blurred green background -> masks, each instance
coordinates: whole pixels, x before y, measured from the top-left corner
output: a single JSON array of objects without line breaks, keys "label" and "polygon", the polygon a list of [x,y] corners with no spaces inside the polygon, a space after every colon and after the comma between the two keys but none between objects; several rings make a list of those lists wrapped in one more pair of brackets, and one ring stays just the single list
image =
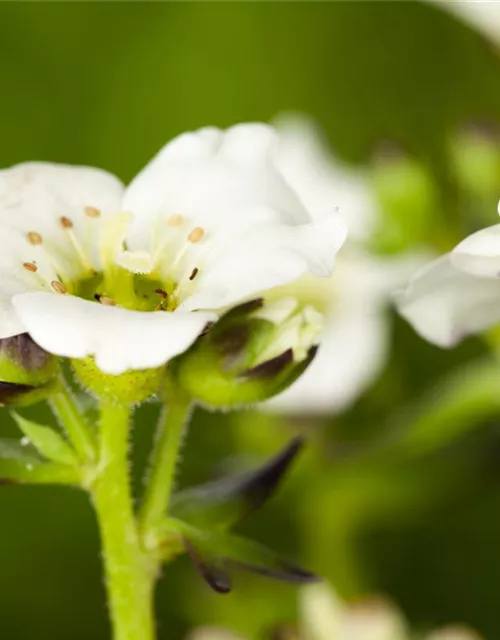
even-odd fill
[{"label": "blurred green background", "polygon": [[[247,3],[186,2],[32,3],[0,3],[0,167],[31,159],[101,166],[128,181],[166,141],[180,132],[209,124],[225,126],[245,120],[270,120],[283,111],[305,111],[322,126],[335,153],[350,163],[368,165],[381,198],[386,197],[374,153],[384,141],[396,142],[436,188],[435,208],[418,221],[404,197],[386,208],[388,237],[396,230],[400,249],[423,242],[443,251],[480,224],[493,223],[500,190],[500,170],[482,188],[482,198],[469,196],[453,160],[450,140],[473,121],[500,127],[500,60],[490,43],[438,7],[415,2]],[[405,323],[393,317],[392,353],[385,371],[368,392],[345,413],[316,421],[306,417],[288,421],[247,412],[241,415],[209,415],[199,410],[188,438],[180,482],[189,485],[217,475],[229,459],[234,464],[258,463],[277,449],[297,429],[310,432],[312,444],[277,497],[245,527],[247,532],[328,578],[345,597],[377,592],[391,595],[417,629],[457,620],[474,626],[489,640],[500,638],[497,595],[500,583],[500,396],[492,382],[478,393],[461,369],[489,357],[488,343],[475,338],[452,352],[442,352],[419,339]],[[96,525],[86,496],[70,489],[8,486],[0,490],[0,638],[101,639],[109,636]],[[278,625],[296,618],[296,588],[260,578],[236,576],[236,590],[226,597],[210,593],[185,558],[167,568],[156,596],[161,638],[180,640],[197,624],[221,624],[257,640],[269,638]],[[145,462],[158,408],[152,403],[140,409],[136,417],[137,478]],[[406,444],[376,449],[371,446],[395,425],[421,431],[424,445]],[[427,398],[439,384],[450,408],[439,413],[440,399]],[[2,434],[16,434],[7,412],[0,413]],[[49,420],[46,408],[36,407],[25,413]]]}]

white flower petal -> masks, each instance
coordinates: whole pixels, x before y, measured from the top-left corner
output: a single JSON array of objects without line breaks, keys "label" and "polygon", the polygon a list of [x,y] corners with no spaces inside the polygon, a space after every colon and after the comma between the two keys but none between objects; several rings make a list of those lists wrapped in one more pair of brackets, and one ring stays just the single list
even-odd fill
[{"label": "white flower petal", "polygon": [[116,375],[130,369],[145,369],[158,367],[187,349],[202,331],[206,323],[214,319],[213,314],[180,312],[171,313],[165,312],[148,313],[128,310],[96,303],[71,296],[38,292],[18,295],[12,300],[15,308],[30,335],[41,347],[54,354],[74,358],[82,358],[89,355],[95,356],[97,366],[104,372]]},{"label": "white flower petal", "polygon": [[449,253],[433,262],[415,275],[405,290],[396,295],[396,301],[399,312],[412,324],[416,331],[428,340],[442,347],[451,347],[468,335],[479,332],[500,321],[500,279],[475,277],[455,267]]},{"label": "white flower petal", "polygon": [[[98,224],[98,220],[90,219],[84,212],[84,207],[93,207],[105,215],[119,209],[122,190],[121,183],[113,176],[97,169],[44,163],[26,163],[0,171],[0,240],[2,248],[0,255],[0,270],[2,274],[2,286],[0,290],[0,339],[26,330],[11,304],[11,297],[18,293],[40,290],[50,285],[50,281],[57,278],[60,271],[72,278],[82,268],[67,230],[62,228],[60,220],[63,215],[74,223],[71,232],[84,243],[86,239],[90,240],[87,230]],[[45,281],[22,267],[23,263],[36,263],[39,274],[43,274]],[[27,240],[30,232],[38,233],[43,242],[39,245],[32,244]],[[92,261],[94,257],[90,252],[89,257]]]},{"label": "white flower petal", "polygon": [[439,629],[426,636],[424,640],[481,640],[480,636],[473,630],[467,627],[461,626],[451,626],[441,629]]},{"label": "white flower petal", "polygon": [[475,275],[489,277],[500,277],[500,223],[483,229],[467,237],[455,247],[451,254],[451,259],[454,265],[466,272]]},{"label": "white flower petal", "polygon": [[350,167],[336,159],[331,153],[321,132],[308,117],[298,115],[280,117],[276,122],[279,138],[279,146],[276,152],[276,163],[288,182],[299,196],[311,215],[322,214],[338,207],[344,217],[349,228],[349,237],[360,240],[369,238],[374,229],[379,212],[366,172],[362,169]]},{"label": "white flower petal", "polygon": [[301,280],[286,287],[286,295],[297,295],[298,299],[323,310],[325,328],[319,342],[319,350],[313,362],[301,377],[288,390],[263,405],[265,409],[286,413],[323,413],[341,411],[367,389],[384,365],[388,349],[390,320],[387,308],[395,287],[402,285],[422,262],[422,257],[416,255],[391,258],[379,258],[348,247],[340,253],[332,279],[315,280],[311,278]]},{"label": "white flower petal", "polygon": [[333,213],[310,223],[294,226],[277,223],[256,225],[239,234],[226,237],[222,236],[220,241],[207,248],[200,269],[196,292],[183,303],[182,308],[191,309],[217,309],[234,303],[248,296],[292,281],[309,272],[324,278],[331,275],[336,253],[342,245],[346,236],[346,229],[341,218]]},{"label": "white flower petal", "polygon": [[274,210],[281,220],[291,223],[307,222],[309,217],[300,201],[273,163],[273,148],[278,139],[272,127],[260,124],[237,125],[225,131],[212,128],[182,135],[167,144],[134,180],[127,189],[124,198],[124,208],[133,212],[136,218],[131,230],[130,239],[135,248],[146,248],[145,244],[149,243],[151,224],[156,225],[159,218],[166,221],[169,215],[181,215],[188,218],[193,225],[201,225],[211,232],[216,228],[236,226],[240,228],[254,221],[238,218],[238,212],[257,213],[264,206]]},{"label": "white flower petal", "polygon": [[476,29],[495,44],[500,46],[500,7],[497,0],[462,0],[462,1],[438,0],[441,7],[457,16],[470,26]]},{"label": "white flower petal", "polygon": [[291,387],[265,404],[265,409],[275,412],[297,414],[322,414],[333,411],[341,411],[359,396],[369,385],[379,372],[385,362],[388,344],[389,332],[388,315],[385,309],[375,308],[364,311],[358,308],[341,313],[333,313],[325,318],[325,329],[319,341],[319,350],[313,362]]}]

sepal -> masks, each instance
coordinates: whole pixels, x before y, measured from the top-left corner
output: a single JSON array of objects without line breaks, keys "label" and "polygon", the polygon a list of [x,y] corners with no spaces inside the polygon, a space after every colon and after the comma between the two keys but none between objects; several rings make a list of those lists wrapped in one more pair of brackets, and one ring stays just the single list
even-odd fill
[{"label": "sepal", "polygon": [[181,491],[174,495],[171,506],[172,516],[194,525],[206,528],[227,528],[241,521],[263,505],[274,494],[288,470],[303,446],[303,438],[297,437],[290,442],[285,448],[259,468],[240,475],[225,478]]}]

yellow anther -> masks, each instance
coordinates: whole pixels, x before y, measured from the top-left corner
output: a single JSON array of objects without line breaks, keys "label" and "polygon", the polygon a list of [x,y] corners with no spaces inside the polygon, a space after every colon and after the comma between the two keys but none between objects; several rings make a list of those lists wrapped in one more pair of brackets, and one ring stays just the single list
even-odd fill
[{"label": "yellow anther", "polygon": [[43,238],[42,240],[42,236],[37,232],[31,231],[27,234],[27,238],[30,244],[34,245],[38,245],[42,244]]},{"label": "yellow anther", "polygon": [[174,227],[178,227],[182,225],[184,221],[184,217],[179,214],[175,214],[170,217],[168,221],[168,225]]},{"label": "yellow anther", "polygon": [[35,272],[39,269],[38,268],[36,264],[31,262],[25,262],[24,264],[23,262],[23,267],[27,270],[34,273]]},{"label": "yellow anther", "polygon": [[73,227],[73,224],[71,220],[65,216],[63,216],[60,218],[60,222],[61,226],[65,229],[68,229]]},{"label": "yellow anther", "polygon": [[97,208],[90,206],[86,206],[84,209],[85,214],[89,217],[92,218],[96,218],[100,216],[101,215],[101,211]]},{"label": "yellow anther", "polygon": [[68,293],[67,289],[61,282],[57,280],[53,280],[51,283],[52,288],[58,293],[62,294],[66,294]]},{"label": "yellow anther", "polygon": [[188,241],[194,244],[195,243],[199,242],[203,237],[205,233],[203,228],[201,227],[196,227],[189,233],[188,237]]},{"label": "yellow anther", "polygon": [[112,299],[106,296],[100,296],[99,301],[102,304],[108,306],[116,306],[117,302]]}]

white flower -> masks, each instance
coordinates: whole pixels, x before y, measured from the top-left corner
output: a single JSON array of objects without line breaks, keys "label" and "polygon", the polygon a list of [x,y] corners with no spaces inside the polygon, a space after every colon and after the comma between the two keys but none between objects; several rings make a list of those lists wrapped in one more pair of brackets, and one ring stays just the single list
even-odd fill
[{"label": "white flower", "polygon": [[442,8],[452,13],[476,29],[483,34],[494,43],[500,45],[500,3],[496,0],[463,0],[459,1],[447,0],[438,0]]},{"label": "white flower", "polygon": [[467,336],[485,329],[500,322],[500,223],[479,231],[469,236],[449,253],[436,260],[416,274],[405,289],[397,295],[396,301],[400,312],[424,338],[442,347],[452,347]]},{"label": "white flower", "polygon": [[270,126],[253,124],[236,126],[224,132],[212,127],[185,134],[169,142],[125,190],[115,177],[97,169],[40,163],[22,164],[0,172],[0,339],[27,331],[40,346],[57,355],[78,358],[93,355],[102,371],[117,374],[128,370],[157,367],[186,349],[220,309],[255,293],[287,283],[309,272],[321,277],[331,276],[334,257],[344,240],[346,230],[332,208],[313,219],[293,189],[285,181],[272,158],[277,136]]},{"label": "white flower", "polygon": [[[421,640],[481,640],[474,630],[461,626],[450,626],[433,631],[426,635],[414,635],[409,629],[401,613],[390,601],[380,598],[371,599],[352,604],[344,603],[331,588],[325,584],[317,584],[304,587],[299,592],[299,622],[297,634],[292,634],[295,640],[416,640],[417,636]],[[215,627],[197,628],[186,640],[245,640],[224,629]]]},{"label": "white flower", "polygon": [[[302,615],[301,640],[409,640],[416,637],[410,632],[402,615],[388,600],[374,599],[349,605],[341,601],[332,589],[325,584],[309,585],[301,589]],[[479,636],[473,631],[461,626],[454,626],[436,630],[425,636],[417,636],[425,640],[480,640]]]},{"label": "white flower", "polygon": [[288,182],[300,196],[312,215],[321,217],[334,204],[338,204],[349,227],[349,240],[337,258],[335,278],[320,280],[311,276],[306,276],[293,284],[273,292],[274,296],[294,296],[304,303],[315,306],[325,314],[325,326],[317,356],[306,372],[287,390],[267,404],[268,408],[288,412],[319,413],[342,409],[366,389],[382,368],[388,351],[389,319],[386,307],[392,290],[403,283],[417,263],[414,257],[383,258],[370,252],[368,242],[380,215],[365,172],[347,167],[332,157],[317,129],[305,118],[289,118],[278,121],[280,140],[276,161]]}]

